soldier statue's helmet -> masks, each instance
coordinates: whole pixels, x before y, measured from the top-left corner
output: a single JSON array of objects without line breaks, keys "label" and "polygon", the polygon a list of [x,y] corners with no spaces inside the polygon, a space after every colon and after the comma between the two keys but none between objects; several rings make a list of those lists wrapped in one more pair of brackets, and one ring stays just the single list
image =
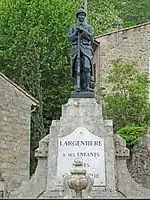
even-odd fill
[{"label": "soldier statue's helmet", "polygon": [[80,8],[79,8],[76,13],[76,17],[77,17],[79,13],[84,13],[86,17],[87,14],[85,10],[86,9]]}]

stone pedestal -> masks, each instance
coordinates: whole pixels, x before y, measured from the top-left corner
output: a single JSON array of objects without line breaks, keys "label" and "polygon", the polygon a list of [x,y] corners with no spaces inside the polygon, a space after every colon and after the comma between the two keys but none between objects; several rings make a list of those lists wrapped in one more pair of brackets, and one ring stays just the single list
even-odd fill
[{"label": "stone pedestal", "polygon": [[[100,171],[95,172],[95,178],[94,183],[101,177],[99,176],[104,176],[103,180],[102,178],[103,183],[99,183],[95,185],[93,192],[93,196],[94,198],[98,191],[103,190],[107,191],[111,191],[111,197],[114,191],[116,198],[115,185],[115,150],[113,138],[113,132],[112,121],[108,120],[104,121],[102,117],[102,111],[100,106],[96,102],[94,98],[89,99],[81,98],[74,98],[68,100],[67,104],[62,106],[62,116],[59,121],[53,121],[53,122],[50,128],[49,148],[48,163],[47,185],[45,193],[44,193],[48,198],[50,194],[49,192],[50,188],[54,187],[53,189],[57,188],[61,188],[61,182],[59,176],[59,171],[56,171],[61,164],[62,169],[67,164],[73,163],[74,156],[70,157],[67,155],[66,163],[57,162],[59,157],[58,144],[58,140],[63,137],[70,135],[70,138],[65,140],[67,141],[76,140],[74,135],[81,131],[86,135],[80,141],[84,141],[86,136],[87,141],[91,141],[94,136],[98,138],[103,141],[103,148],[102,152],[94,152],[97,153],[102,153],[104,160],[104,164]],[[94,146],[89,151],[87,147],[87,153],[91,153],[95,151]],[[77,154],[78,152],[74,149],[72,153],[70,149],[67,153]],[[67,159],[71,159],[71,162],[67,161]],[[75,148],[72,145],[71,148]],[[80,154],[80,148],[78,149]],[[72,167],[70,166],[68,170]],[[101,165],[101,163],[98,164]],[[88,173],[88,167],[87,171]],[[65,172],[68,173],[68,171]]]},{"label": "stone pedestal", "polygon": [[[21,189],[11,195],[14,198],[53,198],[57,199],[62,198],[66,195],[63,186],[63,176],[71,170],[71,165],[76,157],[83,157],[83,162],[88,174],[90,174],[94,180],[94,184],[90,196],[93,198],[103,199],[112,198],[116,199],[133,198],[146,198],[150,197],[150,190],[143,188],[134,182],[127,169],[126,160],[129,156],[129,151],[126,147],[125,141],[119,136],[113,134],[113,124],[111,120],[103,120],[101,106],[96,102],[95,98],[70,98],[67,104],[62,106],[62,115],[59,120],[52,121],[49,134],[39,142],[39,147],[36,151],[36,155],[38,159],[38,165],[35,173],[31,180],[22,186]],[[74,198],[75,194],[70,190],[71,197]]]}]

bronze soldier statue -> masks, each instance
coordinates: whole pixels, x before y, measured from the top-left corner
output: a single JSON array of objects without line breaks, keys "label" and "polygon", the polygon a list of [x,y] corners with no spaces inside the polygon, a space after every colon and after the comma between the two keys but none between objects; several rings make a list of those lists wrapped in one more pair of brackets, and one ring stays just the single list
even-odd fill
[{"label": "bronze soldier statue", "polygon": [[76,17],[79,21],[71,27],[69,31],[68,36],[70,42],[72,46],[72,54],[71,58],[72,64],[71,68],[72,72],[72,77],[75,78],[76,82],[76,90],[77,92],[88,91],[93,92],[93,88],[91,82],[91,77],[93,76],[92,67],[92,63],[93,51],[92,47],[93,35],[93,29],[91,25],[85,22],[86,15],[86,11],[82,8],[79,8],[76,13]]}]

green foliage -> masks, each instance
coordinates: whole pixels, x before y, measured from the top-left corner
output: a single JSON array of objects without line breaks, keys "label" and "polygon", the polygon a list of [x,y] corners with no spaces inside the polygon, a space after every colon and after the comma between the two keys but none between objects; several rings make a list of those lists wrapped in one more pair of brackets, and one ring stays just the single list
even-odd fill
[{"label": "green foliage", "polygon": [[147,129],[146,125],[145,127],[143,127],[136,125],[127,125],[123,127],[118,130],[117,133],[119,135],[124,139],[125,139],[127,143],[127,147],[130,149],[136,144],[140,141],[141,136],[142,136],[146,133]]},{"label": "green foliage", "polygon": [[148,0],[127,0],[129,1],[123,0],[125,1],[120,2],[117,6],[119,13],[119,18],[120,16],[123,20],[123,26],[125,27],[142,23],[146,22],[150,20],[150,1]]},{"label": "green foliage", "polygon": [[108,93],[104,98],[104,103],[103,107],[104,111],[104,115],[105,117],[113,120],[114,124],[114,128],[115,132],[124,126],[133,124],[137,126],[149,125],[149,121],[148,116],[150,116],[150,106],[147,100],[148,98],[148,76],[145,74],[140,74],[137,69],[137,66],[133,63],[127,63],[123,61],[119,60],[113,62],[113,67],[108,76],[108,81],[111,86],[109,89]]},{"label": "green foliage", "polygon": [[94,28],[95,35],[100,35],[100,34],[105,32],[106,31],[108,32],[113,30],[114,28],[114,21],[117,15],[117,11],[115,5],[117,4],[118,0],[106,0],[108,1],[100,0],[90,0],[88,3],[88,18],[90,23],[91,23]]}]

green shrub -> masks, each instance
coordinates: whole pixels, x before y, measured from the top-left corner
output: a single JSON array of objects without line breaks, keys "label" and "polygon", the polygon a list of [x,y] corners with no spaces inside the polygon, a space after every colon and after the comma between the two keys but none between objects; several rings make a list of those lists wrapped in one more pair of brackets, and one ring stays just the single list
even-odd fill
[{"label": "green shrub", "polygon": [[122,138],[126,140],[127,147],[130,149],[134,146],[133,145],[137,144],[140,140],[141,136],[142,136],[146,133],[147,129],[147,126],[130,125],[129,125],[127,125],[119,129],[116,133],[122,137]]}]

